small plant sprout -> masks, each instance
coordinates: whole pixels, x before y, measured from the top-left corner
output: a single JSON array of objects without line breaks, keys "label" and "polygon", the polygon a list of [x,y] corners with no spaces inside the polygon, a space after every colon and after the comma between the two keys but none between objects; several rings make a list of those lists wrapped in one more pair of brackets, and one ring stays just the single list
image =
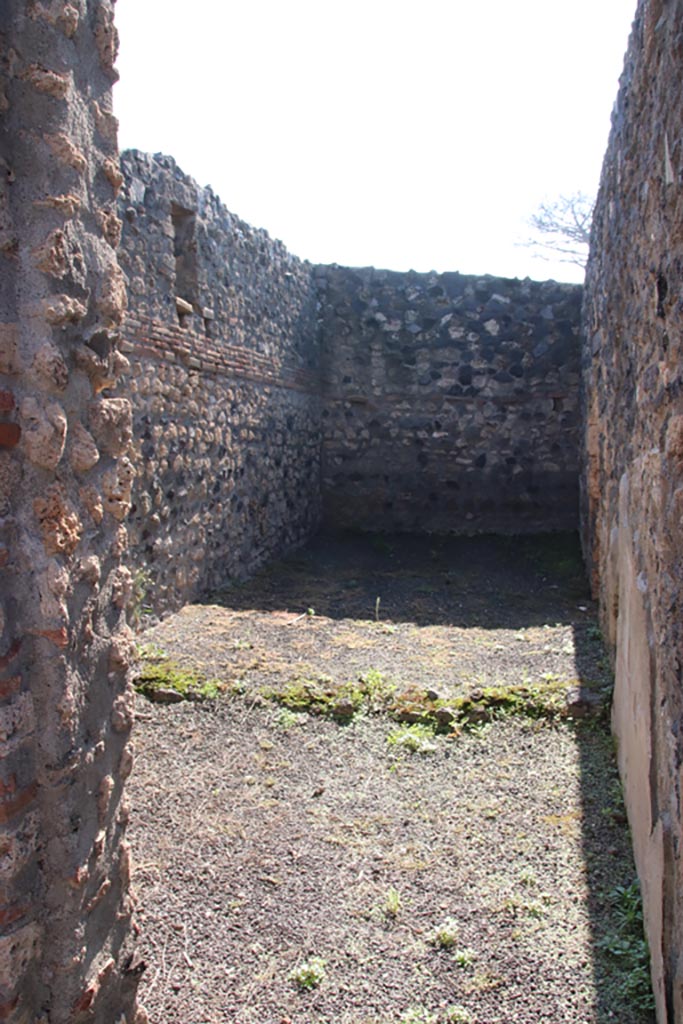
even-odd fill
[{"label": "small plant sprout", "polygon": [[536,878],[533,871],[529,868],[524,868],[520,874],[520,883],[525,887],[530,888],[536,885]]},{"label": "small plant sprout", "polygon": [[245,639],[238,638],[232,641],[232,647],[234,651],[248,650],[253,649],[253,643]]},{"label": "small plant sprout", "polygon": [[449,950],[456,946],[459,931],[457,922],[452,918],[446,918],[434,931],[430,937],[431,943],[439,949]]},{"label": "small plant sprout", "polygon": [[308,991],[318,987],[325,978],[325,973],[326,961],[320,957],[313,957],[299,965],[289,974],[290,980],[294,981],[301,990]]},{"label": "small plant sprout", "polygon": [[438,1019],[437,1015],[431,1013],[423,1007],[411,1007],[402,1014],[399,1024],[438,1024]]},{"label": "small plant sprout", "polygon": [[385,899],[384,908],[384,912],[387,918],[394,919],[398,916],[402,906],[402,902],[399,892],[392,886],[388,891]]},{"label": "small plant sprout", "polygon": [[152,577],[147,569],[139,569],[133,577],[131,593],[128,608],[128,612],[131,624],[135,630],[140,630],[153,613],[153,608],[148,602],[148,596],[152,588]]},{"label": "small plant sprout", "polygon": [[447,1008],[444,1019],[449,1024],[473,1024],[473,1018],[471,1014],[466,1008],[461,1005],[455,1005]]},{"label": "small plant sprout", "polygon": [[455,950],[453,956],[457,965],[462,968],[468,968],[472,966],[476,955],[472,949],[466,948],[460,948]]},{"label": "small plant sprout", "polygon": [[287,708],[282,708],[277,716],[276,723],[279,727],[285,730],[296,727],[302,726],[306,724],[306,716],[295,712]]},{"label": "small plant sprout", "polygon": [[403,724],[392,730],[387,737],[387,744],[406,749],[412,753],[426,754],[433,753],[439,748],[434,741],[434,731],[432,727],[421,723],[414,723],[409,725]]}]

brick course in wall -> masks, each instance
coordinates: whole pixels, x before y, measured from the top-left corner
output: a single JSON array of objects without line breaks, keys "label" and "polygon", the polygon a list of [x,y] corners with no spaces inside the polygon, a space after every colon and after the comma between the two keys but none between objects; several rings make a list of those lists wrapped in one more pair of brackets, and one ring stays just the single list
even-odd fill
[{"label": "brick course in wall", "polygon": [[183,174],[171,158],[132,152],[122,158],[124,181],[118,209],[123,223],[121,259],[131,295],[123,348],[133,364],[128,387],[133,401],[138,472],[133,485],[130,563],[144,584],[155,612],[163,612],[251,570],[271,555],[305,539],[322,519],[326,525],[378,530],[508,533],[573,528],[578,518],[578,412],[580,287],[477,277],[312,267],[230,213],[213,194]]},{"label": "brick course in wall", "polygon": [[264,560],[305,540],[320,522],[320,385],[315,294],[311,266],[296,259],[264,232],[254,230],[227,211],[209,189],[201,189],[167,157],[150,157],[133,151],[123,157],[124,183],[119,207],[124,224],[121,261],[129,279],[130,307],[125,323],[123,348],[132,362],[128,388],[133,403],[137,471],[129,520],[130,562],[145,594],[144,603],[159,613],[176,608],[193,597],[254,571]]},{"label": "brick course in wall", "polygon": [[129,152],[119,168],[111,94],[117,45],[112,0],[6,0],[0,8],[0,141],[7,174],[0,178],[0,852],[0,1019],[16,1024],[144,1024],[146,1014],[135,1006],[137,970],[132,947],[124,783],[131,769],[133,639],[125,617],[140,599],[162,614],[306,539],[327,509],[328,522],[371,529],[514,530],[570,525],[575,515],[577,289],[552,284],[311,267],[227,211],[210,189],[201,189],[168,158]]}]

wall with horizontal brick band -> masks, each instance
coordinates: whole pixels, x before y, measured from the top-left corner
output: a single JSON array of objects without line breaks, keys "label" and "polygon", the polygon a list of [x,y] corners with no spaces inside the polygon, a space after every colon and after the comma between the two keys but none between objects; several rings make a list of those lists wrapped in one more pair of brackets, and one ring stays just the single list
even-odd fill
[{"label": "wall with horizontal brick band", "polygon": [[133,405],[137,473],[129,522],[130,554],[141,610],[164,612],[253,571],[268,558],[304,541],[320,522],[320,433],[321,411],[316,299],[311,267],[290,255],[280,243],[249,227],[225,209],[210,189],[201,189],[169,159],[132,152],[123,156],[124,184],[119,205],[124,227],[120,260],[129,280],[130,306],[124,329],[124,350],[132,363],[128,386]]},{"label": "wall with horizontal brick band", "polygon": [[183,174],[171,158],[132,152],[123,155],[124,184],[119,205],[123,231],[120,259],[127,276],[130,303],[123,346],[134,367],[128,385],[134,405],[137,473],[130,519],[131,557],[146,604],[159,613],[254,570],[265,559],[303,540],[318,524],[385,531],[509,532],[574,528],[578,519],[578,409],[580,288],[555,283],[311,266],[295,258],[264,232],[252,229],[224,208],[215,195]]}]

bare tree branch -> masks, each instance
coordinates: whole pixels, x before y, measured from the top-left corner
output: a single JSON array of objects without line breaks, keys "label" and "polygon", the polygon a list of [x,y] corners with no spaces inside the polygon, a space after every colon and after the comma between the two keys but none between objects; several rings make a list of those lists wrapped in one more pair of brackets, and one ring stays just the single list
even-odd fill
[{"label": "bare tree branch", "polygon": [[556,259],[583,267],[587,260],[594,203],[594,199],[580,192],[567,196],[561,196],[554,201],[541,203],[529,220],[530,227],[536,232],[538,237],[532,237],[521,244],[534,250],[534,254],[543,259]]}]

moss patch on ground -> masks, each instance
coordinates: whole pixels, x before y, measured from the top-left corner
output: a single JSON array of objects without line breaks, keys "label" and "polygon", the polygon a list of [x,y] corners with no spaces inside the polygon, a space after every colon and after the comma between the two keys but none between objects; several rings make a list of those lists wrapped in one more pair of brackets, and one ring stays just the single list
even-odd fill
[{"label": "moss patch on ground", "polygon": [[134,683],[136,691],[155,702],[172,703],[182,700],[193,700],[197,701],[215,699],[225,690],[225,686],[217,679],[207,679],[194,670],[184,668],[158,648],[140,644],[138,648],[138,664]]},{"label": "moss patch on ground", "polygon": [[435,691],[414,687],[401,689],[386,676],[374,669],[370,669],[356,680],[337,684],[330,676],[296,677],[279,686],[269,686],[261,689],[261,696],[293,711],[326,717],[338,721],[350,721],[356,714],[383,714],[401,723],[426,725],[438,732],[457,735],[463,728],[511,715],[532,719],[557,720],[567,718],[604,715],[608,703],[608,694],[598,694],[589,706],[572,698],[579,689],[576,681],[549,680],[544,683],[477,687],[456,697],[442,698]]}]

